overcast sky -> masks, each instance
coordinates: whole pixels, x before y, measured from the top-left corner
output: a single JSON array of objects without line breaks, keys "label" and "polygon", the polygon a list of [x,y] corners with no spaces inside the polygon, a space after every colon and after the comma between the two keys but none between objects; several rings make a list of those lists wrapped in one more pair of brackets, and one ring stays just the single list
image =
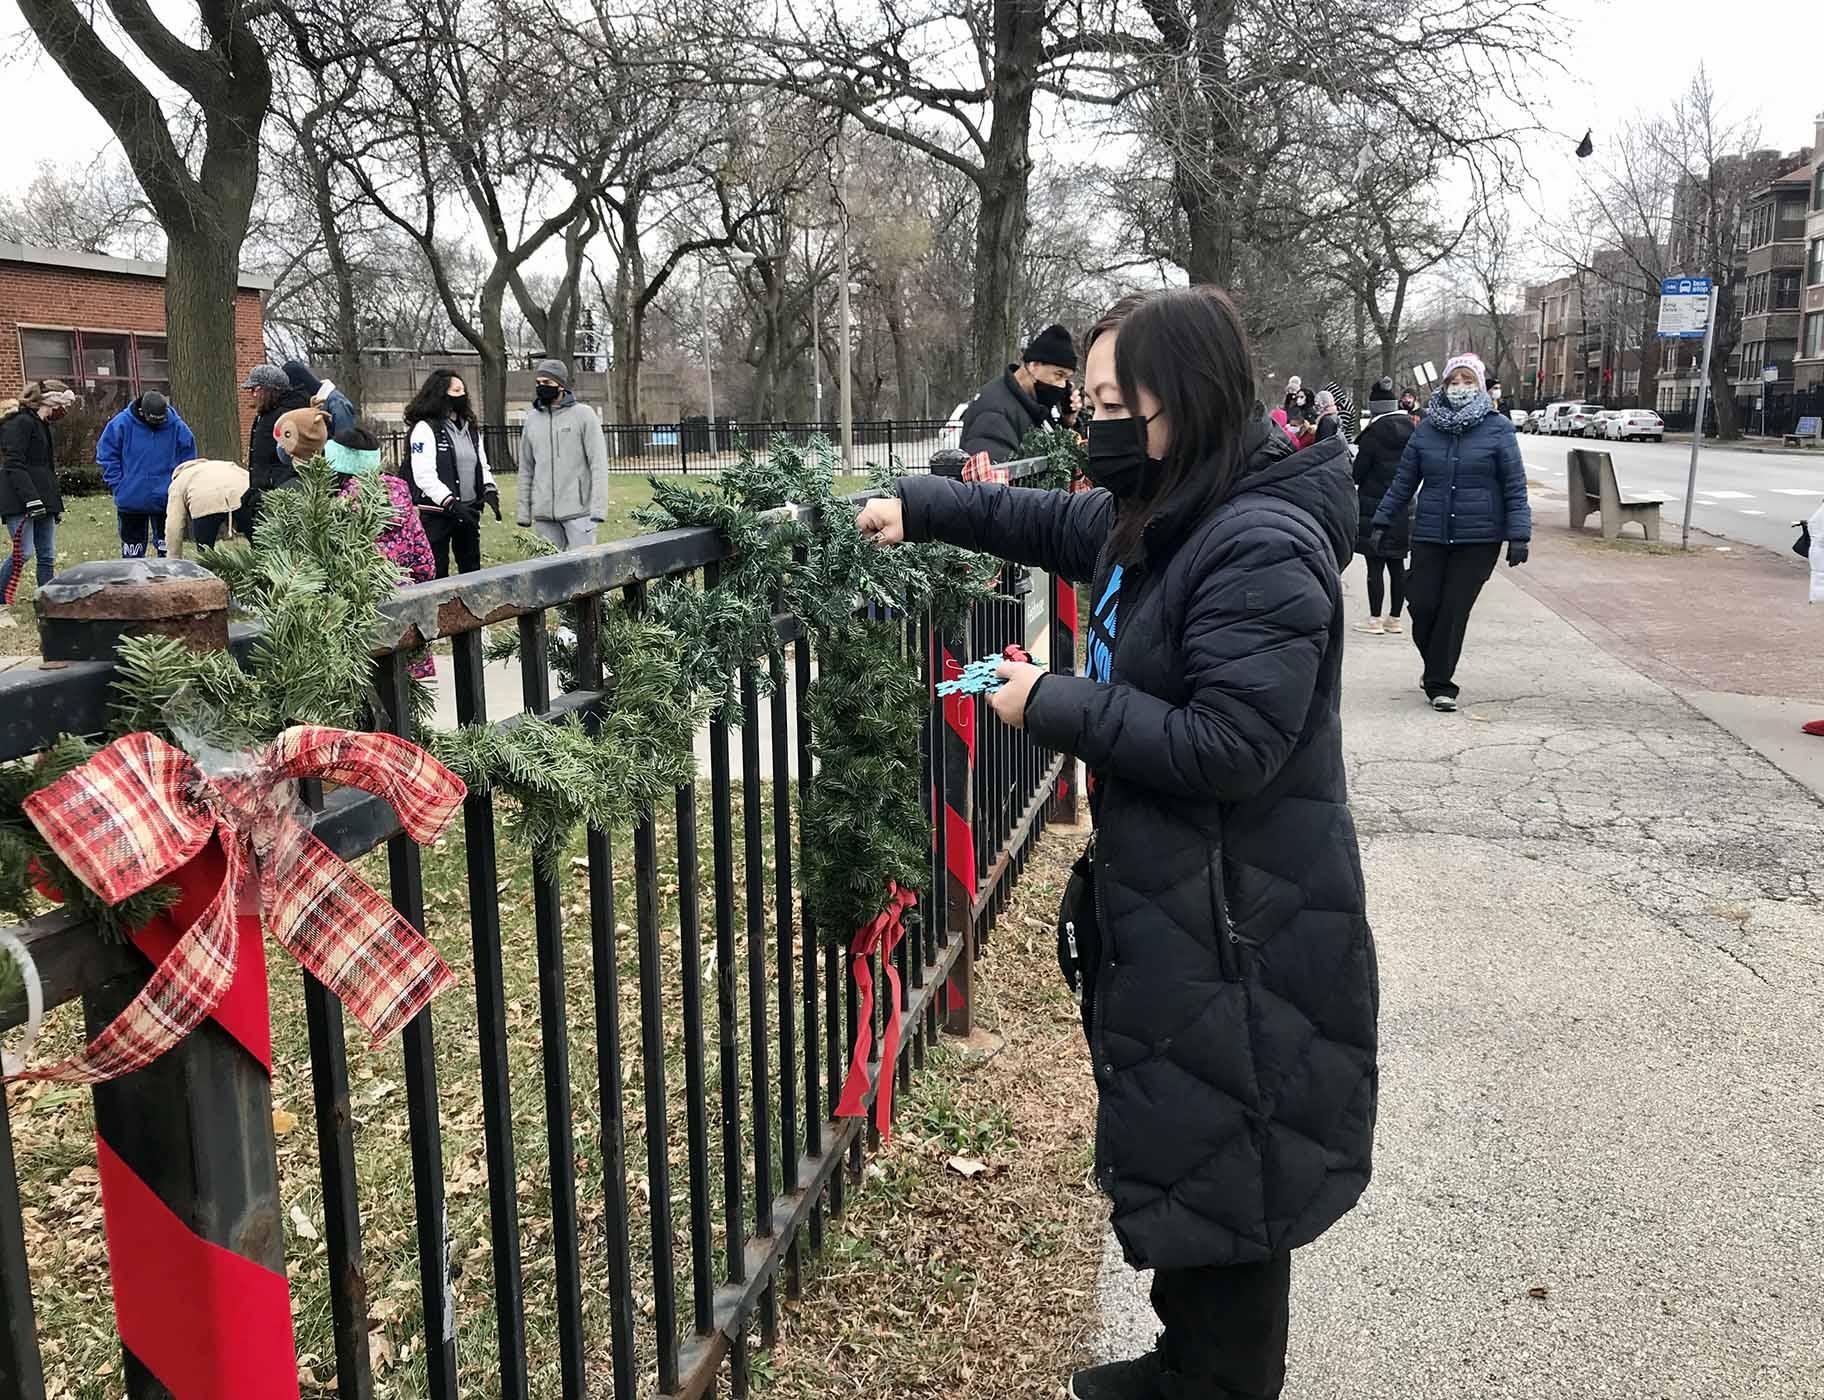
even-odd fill
[{"label": "overcast sky", "polygon": [[[1600,155],[1605,134],[1635,111],[1657,107],[1684,88],[1701,60],[1730,113],[1759,116],[1763,145],[1788,150],[1811,143],[1814,115],[1824,110],[1824,72],[1808,84],[1782,55],[1814,41],[1793,26],[1801,11],[1819,4],[1814,0],[1771,11],[1727,7],[1714,0],[1556,0],[1568,16],[1559,55],[1570,74],[1550,81],[1540,103],[1544,121],[1561,134],[1538,142],[1529,160],[1540,187],[1532,199],[1534,207],[1554,212],[1574,189],[1579,164],[1571,149],[1586,128],[1592,128]],[[16,188],[28,180],[39,157],[84,165],[111,142],[107,128],[38,49],[13,0],[0,0],[0,33],[10,37],[0,60],[0,129],[11,133],[12,160],[0,169],[0,188]],[[186,0],[155,0],[155,8],[181,25]]]}]

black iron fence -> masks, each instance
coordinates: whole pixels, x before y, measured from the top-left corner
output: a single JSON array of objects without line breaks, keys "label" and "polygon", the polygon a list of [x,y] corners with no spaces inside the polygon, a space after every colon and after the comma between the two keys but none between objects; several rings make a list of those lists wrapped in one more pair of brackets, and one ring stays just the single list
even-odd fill
[{"label": "black iron fence", "polygon": [[[1744,434],[1775,436],[1794,433],[1801,418],[1824,418],[1824,386],[1801,391],[1773,392],[1758,400],[1752,397],[1735,398],[1736,422]],[[1691,432],[1695,418],[1695,398],[1691,397],[1661,414],[1670,432]],[[1705,434],[1713,434],[1718,430],[1715,403],[1706,403]]]},{"label": "black iron fence", "polygon": [[[702,473],[735,464],[744,449],[762,453],[782,443],[803,446],[819,436],[835,444],[841,439],[839,422],[746,422],[725,418],[712,425],[702,417],[674,423],[603,425],[611,472],[643,474]],[[934,451],[956,445],[957,430],[943,420],[884,420],[855,421],[851,429],[855,467],[870,463],[921,469]],[[495,472],[515,472],[522,424],[483,427],[484,447]],[[402,430],[386,434],[382,449],[393,466],[404,462],[408,435]]]},{"label": "black iron fence", "polygon": [[[395,907],[422,927],[427,909],[426,861],[460,859],[467,899],[442,913],[446,933],[466,928],[473,956],[460,958],[453,937],[442,940],[467,989],[446,996],[405,1030],[402,1049],[364,1058],[351,1077],[340,1003],[275,960],[274,1012],[285,994],[303,1000],[315,1152],[279,1154],[266,1089],[222,1094],[211,1061],[210,1025],[161,1060],[163,1065],[93,1091],[112,1131],[153,1144],[192,1194],[191,1226],[223,1249],[284,1260],[287,1211],[299,1191],[321,1192],[323,1243],[290,1256],[290,1284],[327,1294],[325,1356],[313,1359],[343,1398],[375,1395],[382,1366],[403,1394],[709,1396],[727,1369],[735,1395],[748,1393],[749,1337],[776,1338],[779,1287],[795,1298],[873,1135],[858,1119],[832,1116],[859,1017],[845,954],[810,924],[794,882],[800,812],[813,761],[802,707],[818,661],[797,622],[779,617],[785,664],[757,660],[741,672],[739,740],[718,713],[708,726],[707,775],[626,832],[589,831],[583,853],[561,868],[505,858],[497,849],[495,800],[472,793],[444,858],[403,836],[390,806],[353,789],[320,800],[318,837],[343,859],[383,849]],[[388,635],[375,654],[382,711],[402,717],[410,647],[445,640],[454,650],[454,698],[460,724],[515,723],[489,714],[483,627],[516,627],[521,645],[519,709],[590,722],[608,682],[593,640],[602,609],[620,595],[636,607],[657,580],[715,574],[726,545],[710,530],[680,530],[484,570],[403,590],[386,608]],[[1057,803],[1071,804],[1070,768],[1023,733],[991,722],[984,700],[935,703],[926,733],[923,799],[937,815],[924,920],[897,954],[907,1037],[897,1070],[904,1088],[947,1022],[964,1029],[973,1001],[971,966]],[[35,1273],[22,1228],[23,1197],[8,1112],[0,1110],[0,1400],[44,1396],[42,1349],[67,1354],[71,1339],[44,1331],[70,1314],[34,1306],[87,1289],[81,1327],[107,1329],[105,1281]],[[936,636],[930,619],[910,610],[892,613],[929,686],[959,662],[1048,631],[1062,668],[1074,655],[1075,595],[1055,579],[1036,592],[1032,575],[1004,568],[996,596],[979,603],[959,636]],[[114,667],[108,658],[0,675],[0,762],[31,756],[63,734],[104,728]],[[147,975],[146,959],[63,912],[13,930],[35,959],[51,1006],[81,999],[92,1023],[131,996]],[[408,1113],[411,1202],[384,1230],[375,1200],[389,1184],[368,1159],[374,1063],[399,1076]],[[528,881],[536,921],[536,1041],[532,1014],[507,993],[502,931],[509,884]],[[385,1309],[396,1319],[400,1299],[377,1296],[383,1256],[416,1255],[407,1316],[397,1351],[375,1352]],[[554,694],[547,645],[555,608],[579,610],[578,690]],[[486,1219],[466,1257],[450,1234],[451,1193],[486,1190]],[[542,1083],[542,1115],[512,1103],[511,1060],[533,1057]],[[129,1349],[120,1368],[131,1396],[166,1395]],[[483,1277],[481,1314],[460,1300],[452,1277],[466,1269],[461,1298]],[[632,991],[637,1043],[621,1034],[623,1000]],[[572,1044],[571,1022],[593,1020],[592,1043]],[[759,666],[766,663],[775,698],[761,706]],[[21,1006],[0,1006],[0,1029],[23,1019]],[[565,960],[587,960],[587,989]]]}]

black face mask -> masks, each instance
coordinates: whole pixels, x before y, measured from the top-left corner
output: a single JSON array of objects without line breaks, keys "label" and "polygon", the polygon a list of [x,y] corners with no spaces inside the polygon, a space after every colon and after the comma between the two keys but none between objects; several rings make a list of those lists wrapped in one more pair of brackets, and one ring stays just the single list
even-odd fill
[{"label": "black face mask", "polygon": [[1084,473],[1093,484],[1107,490],[1118,499],[1143,498],[1150,494],[1160,464],[1147,454],[1144,439],[1145,418],[1095,419],[1089,425],[1087,439],[1087,464]]},{"label": "black face mask", "polygon": [[535,395],[538,404],[549,406],[555,403],[562,393],[561,387],[556,385],[537,385]]},{"label": "black face mask", "polygon": [[1036,402],[1043,408],[1067,408],[1072,388],[1068,382],[1062,385],[1054,385],[1038,380],[1034,385],[1033,396]]},{"label": "black face mask", "polygon": [[468,406],[466,394],[446,395],[449,412],[459,418],[466,417]]}]

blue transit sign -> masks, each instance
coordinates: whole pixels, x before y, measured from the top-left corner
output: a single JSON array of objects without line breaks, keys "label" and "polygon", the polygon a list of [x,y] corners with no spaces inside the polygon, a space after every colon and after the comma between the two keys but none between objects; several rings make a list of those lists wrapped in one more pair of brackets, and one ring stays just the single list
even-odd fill
[{"label": "blue transit sign", "polygon": [[1712,281],[1707,277],[1674,277],[1662,279],[1658,332],[1658,338],[1703,339],[1707,331]]}]

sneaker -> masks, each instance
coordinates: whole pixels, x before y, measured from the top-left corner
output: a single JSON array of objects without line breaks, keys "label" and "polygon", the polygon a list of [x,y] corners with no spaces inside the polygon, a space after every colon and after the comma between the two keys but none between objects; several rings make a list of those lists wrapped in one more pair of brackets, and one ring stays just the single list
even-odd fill
[{"label": "sneaker", "polygon": [[1431,697],[1429,704],[1433,710],[1442,713],[1455,713],[1458,708],[1457,699],[1448,695],[1441,694]]},{"label": "sneaker", "polygon": [[1386,630],[1381,619],[1377,617],[1372,617],[1365,623],[1359,629],[1370,635],[1383,635]]},{"label": "sneaker", "polygon": [[1400,634],[1402,631],[1402,621],[1398,616],[1389,618],[1385,621],[1384,628],[1385,632],[1389,634]]},{"label": "sneaker", "polygon": [[1802,732],[1810,736],[1824,737],[1824,720],[1809,721],[1802,725]]},{"label": "sneaker", "polygon": [[1163,1400],[1165,1371],[1159,1352],[1153,1351],[1137,1358],[1115,1362],[1077,1372],[1071,1378],[1069,1388],[1070,1400]]}]

